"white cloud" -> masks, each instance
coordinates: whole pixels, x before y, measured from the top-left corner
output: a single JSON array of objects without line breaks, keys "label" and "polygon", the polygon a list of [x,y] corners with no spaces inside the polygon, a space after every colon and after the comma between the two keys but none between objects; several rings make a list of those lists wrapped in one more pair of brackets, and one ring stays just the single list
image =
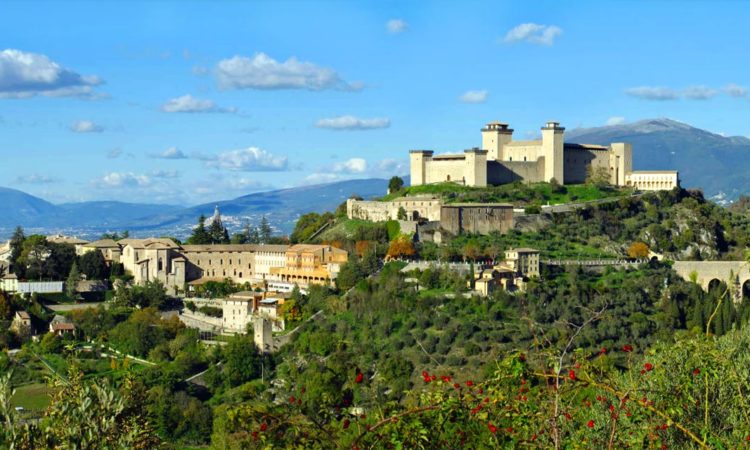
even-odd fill
[{"label": "white cloud", "polygon": [[35,174],[29,174],[31,175],[18,176],[15,181],[16,183],[23,184],[45,184],[56,183],[60,181],[59,179],[47,175]]},{"label": "white cloud", "polygon": [[394,34],[398,34],[403,32],[408,29],[408,24],[404,20],[398,19],[390,19],[386,24],[386,28],[389,33]]},{"label": "white cloud", "polygon": [[101,96],[94,91],[94,87],[101,84],[102,80],[96,76],[84,76],[61,66],[44,55],[26,52],[14,49],[7,49],[0,52],[0,98],[28,98],[37,95],[43,95],[51,97],[77,96],[87,98],[96,98]]},{"label": "white cloud", "polygon": [[625,123],[626,121],[624,117],[620,116],[613,116],[606,120],[605,125],[608,126],[621,125]]},{"label": "white cloud", "polygon": [[248,147],[250,148],[228,151],[219,154],[212,160],[206,159],[206,164],[211,167],[228,170],[235,171],[260,172],[265,171],[285,171],[288,167],[288,158],[284,156],[275,155],[256,147]]},{"label": "white cloud", "polygon": [[461,95],[459,98],[460,101],[466,103],[483,103],[487,100],[488,96],[488,90],[470,90]]},{"label": "white cloud", "polygon": [[724,87],[724,90],[729,96],[739,98],[746,97],[748,94],[748,90],[745,86],[741,86],[733,83],[730,83]]},{"label": "white cloud", "polygon": [[179,159],[187,159],[187,155],[184,154],[184,152],[176,147],[169,147],[161,153],[152,157],[163,159],[170,159],[174,160]]},{"label": "white cloud", "polygon": [[387,128],[390,126],[390,120],[387,118],[380,118],[362,119],[349,115],[332,118],[327,118],[318,120],[315,125],[316,127],[337,130],[363,130]]},{"label": "white cloud", "polygon": [[98,133],[104,131],[104,127],[89,120],[80,120],[70,125],[70,130],[77,133]]},{"label": "white cloud", "polygon": [[171,99],[161,106],[162,111],[170,113],[198,113],[202,112],[207,113],[232,113],[236,112],[236,108],[224,108],[220,107],[210,100],[198,99],[189,94]]},{"label": "white cloud", "polygon": [[367,163],[365,159],[359,158],[352,158],[346,161],[334,164],[332,170],[337,173],[364,173],[367,169]]},{"label": "white cloud", "polygon": [[182,175],[178,171],[174,170],[155,170],[151,172],[150,176],[155,178],[166,179],[173,179],[178,178]]},{"label": "white cloud", "polygon": [[502,41],[506,43],[512,43],[524,41],[529,43],[548,46],[553,44],[556,37],[560,36],[563,31],[561,28],[553,25],[544,25],[532,23],[525,23],[519,25],[508,31]]},{"label": "white cloud", "polygon": [[409,166],[408,161],[404,160],[399,160],[386,158],[378,162],[376,166],[377,170],[386,175],[400,175],[409,173]]},{"label": "white cloud", "polygon": [[706,100],[711,98],[717,95],[718,91],[714,89],[705,86],[700,85],[696,86],[689,86],[684,90],[683,94],[686,98],[694,100]]},{"label": "white cloud", "polygon": [[217,64],[216,75],[219,86],[223,89],[305,89],[315,91],[327,89],[356,90],[362,89],[362,85],[358,83],[349,83],[341,79],[337,72],[332,69],[318,66],[312,63],[300,61],[293,57],[283,62],[279,62],[263,53],[257,53],[251,58],[237,55],[231,58],[222,60]]},{"label": "white cloud", "polygon": [[304,185],[317,184],[329,183],[342,180],[343,176],[339,174],[331,173],[313,173],[303,178],[300,184]]},{"label": "white cloud", "polygon": [[110,172],[101,177],[94,180],[93,183],[99,187],[110,188],[133,187],[143,187],[148,186],[152,183],[148,176],[140,174],[135,174],[131,172]]},{"label": "white cloud", "polygon": [[664,87],[640,86],[626,89],[626,94],[640,99],[662,101],[675,100],[679,98],[679,93],[671,88]]}]

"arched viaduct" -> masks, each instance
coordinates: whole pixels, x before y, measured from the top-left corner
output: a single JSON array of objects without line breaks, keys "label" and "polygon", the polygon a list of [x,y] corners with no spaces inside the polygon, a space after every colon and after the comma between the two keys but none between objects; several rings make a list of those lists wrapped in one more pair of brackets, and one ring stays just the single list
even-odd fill
[{"label": "arched viaduct", "polygon": [[672,268],[684,279],[690,281],[695,280],[704,290],[708,291],[711,282],[720,281],[726,282],[729,287],[735,301],[742,300],[742,290],[745,282],[750,281],[750,264],[745,261],[675,261]]}]

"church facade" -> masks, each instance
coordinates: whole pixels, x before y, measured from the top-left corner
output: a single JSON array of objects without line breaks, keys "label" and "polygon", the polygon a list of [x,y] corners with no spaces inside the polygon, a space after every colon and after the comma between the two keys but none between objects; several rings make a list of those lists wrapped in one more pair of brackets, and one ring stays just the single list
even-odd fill
[{"label": "church facade", "polygon": [[627,143],[612,143],[607,146],[589,144],[567,143],[564,138],[565,129],[557,122],[547,122],[541,129],[541,140],[513,140],[513,130],[506,123],[491,122],[481,129],[482,148],[473,148],[458,154],[444,154],[436,155],[430,150],[410,150],[410,173],[412,186],[446,182],[453,182],[467,186],[480,187],[505,184],[520,181],[528,183],[555,181],[560,184],[580,184],[585,182],[590,174],[605,178],[612,186],[629,186],[639,190],[668,190],[680,185],[678,174],[675,170],[640,172],[632,170],[632,145]]}]

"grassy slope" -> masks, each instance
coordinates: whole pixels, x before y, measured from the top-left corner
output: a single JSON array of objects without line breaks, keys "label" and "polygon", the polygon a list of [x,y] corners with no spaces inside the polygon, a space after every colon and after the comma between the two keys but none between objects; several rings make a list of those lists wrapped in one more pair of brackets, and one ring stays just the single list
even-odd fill
[{"label": "grassy slope", "polygon": [[518,183],[482,188],[467,187],[451,183],[434,184],[408,187],[397,193],[387,195],[381,199],[386,201],[405,196],[424,195],[434,195],[443,197],[448,203],[463,202],[511,202],[518,206],[557,204],[588,201],[627,195],[631,193],[631,189],[622,189],[611,187],[603,188],[588,184],[561,186],[556,188],[547,183],[524,184]]}]

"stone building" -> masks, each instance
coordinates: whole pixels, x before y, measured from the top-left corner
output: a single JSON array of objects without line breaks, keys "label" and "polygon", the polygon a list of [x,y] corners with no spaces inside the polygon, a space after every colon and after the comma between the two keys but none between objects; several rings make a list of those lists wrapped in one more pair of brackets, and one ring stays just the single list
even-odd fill
[{"label": "stone building", "polygon": [[271,281],[296,283],[303,287],[311,283],[323,284],[332,282],[337,276],[341,264],[346,262],[348,255],[346,251],[327,246],[300,246],[252,244],[179,245],[170,239],[163,238],[125,239],[118,241],[98,241],[87,247],[87,252],[97,249],[103,252],[110,262],[120,262],[133,277],[136,284],[142,284],[151,281],[160,281],[172,295],[187,289],[187,285],[229,279],[238,284]]},{"label": "stone building", "polygon": [[[482,147],[470,149],[458,154],[445,154],[435,155],[432,150],[411,150],[410,155],[411,186],[444,182],[453,182],[468,186],[483,187],[489,185],[498,185],[519,181],[531,183],[556,181],[561,184],[583,184],[590,173],[603,174],[613,186],[627,186],[646,190],[642,172],[633,172],[632,167],[632,146],[627,143],[613,143],[607,146],[588,144],[566,143],[564,139],[565,128],[550,120],[541,130],[541,139],[514,141],[512,137],[513,131],[506,123],[490,122],[482,130]],[[677,171],[663,171],[664,179],[658,184],[649,184],[647,189],[671,189],[679,185]]]},{"label": "stone building", "polygon": [[429,196],[414,196],[401,198],[386,202],[376,201],[370,201],[351,199],[347,199],[347,217],[376,222],[381,221],[398,220],[399,211],[403,210],[406,216],[403,220],[415,221],[419,220],[436,221],[440,220],[442,200]]},{"label": "stone building", "polygon": [[494,231],[504,233],[513,227],[513,205],[503,203],[462,203],[444,204],[441,199],[430,197],[406,197],[406,198],[385,202],[356,200],[352,199],[347,200],[347,218],[354,219],[376,221],[396,220],[398,212],[402,209],[406,216],[406,221],[400,221],[402,232],[407,232],[409,224],[428,222],[438,223],[440,228],[453,234],[469,233],[488,234]]},{"label": "stone building", "polygon": [[275,280],[279,279],[271,274],[271,269],[285,266],[286,260],[286,252],[289,246],[285,245],[243,244],[215,244],[213,245],[181,245],[181,253],[189,262],[186,270],[189,279],[197,279],[201,278],[219,280],[229,278],[239,283],[259,281],[270,279]]},{"label": "stone building", "polygon": [[257,310],[259,302],[263,298],[263,294],[251,291],[243,291],[232,294],[227,298],[222,301],[222,312],[223,328],[225,332],[238,333],[245,333],[249,324],[253,317],[253,313]]},{"label": "stone building", "polygon": [[284,267],[270,269],[276,275],[283,281],[302,285],[315,284],[329,285],[337,276],[341,266],[348,261],[348,252],[328,245],[297,244],[286,250],[286,262]]},{"label": "stone building", "polygon": [[509,204],[492,203],[488,204],[474,203],[455,203],[441,206],[440,223],[442,229],[456,235],[464,233],[489,234],[494,231],[505,233],[513,227],[513,206]]},{"label": "stone building", "polygon": [[492,267],[481,270],[475,275],[474,284],[474,290],[482,296],[488,296],[499,290],[511,291],[520,290],[524,290],[528,279],[539,276],[539,251],[531,248],[511,248],[505,252],[505,261]]},{"label": "stone building", "polygon": [[514,271],[525,277],[531,278],[529,277],[539,276],[539,266],[540,262],[539,257],[540,253],[539,250],[528,248],[511,248],[505,252],[505,265]]},{"label": "stone building", "polygon": [[100,251],[103,254],[105,261],[109,263],[114,262],[118,262],[120,259],[122,249],[122,245],[112,239],[101,239],[76,247],[76,252],[78,256],[80,256],[88,252],[96,250]]},{"label": "stone building", "polygon": [[29,333],[30,335],[34,335],[35,331],[31,317],[26,311],[16,311],[13,320],[11,324],[10,329],[17,333]]}]

